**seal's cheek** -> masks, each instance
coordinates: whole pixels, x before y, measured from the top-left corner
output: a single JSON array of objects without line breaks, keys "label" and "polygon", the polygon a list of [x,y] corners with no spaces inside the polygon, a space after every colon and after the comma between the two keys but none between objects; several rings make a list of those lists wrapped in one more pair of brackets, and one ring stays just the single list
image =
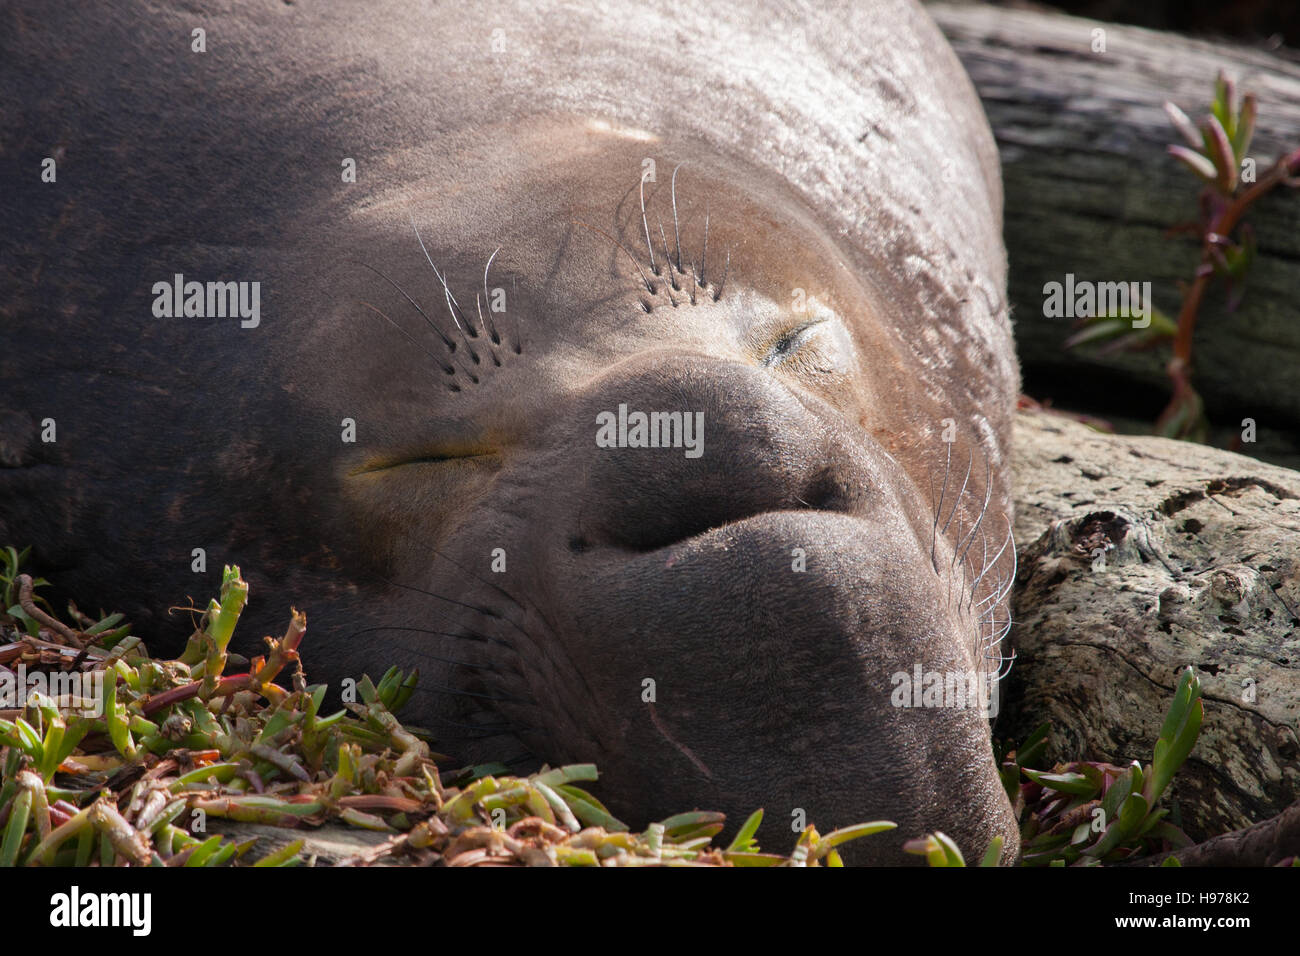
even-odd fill
[{"label": "seal's cheek", "polygon": [[[371,455],[341,471],[340,484],[348,501],[351,524],[371,554],[389,558],[425,554],[429,542],[443,539],[485,495],[502,466],[501,450],[485,444],[445,442],[385,451]],[[447,501],[457,501],[460,510],[446,508]]]},{"label": "seal's cheek", "polygon": [[[945,601],[945,584],[931,569],[927,546],[886,513],[879,522],[827,512],[764,513],[656,551],[587,563],[563,638],[575,658],[585,660],[594,713],[620,715],[618,746],[613,752],[577,755],[597,761],[611,808],[641,825],[687,805],[717,807],[737,823],[759,806],[778,820],[815,823],[822,831],[875,818],[900,824],[892,836],[876,837],[865,858],[894,863],[909,861],[896,852],[901,841],[938,829],[956,838],[969,857],[981,855],[994,834],[1014,842],[1014,824],[994,767],[968,620]],[[940,694],[925,696],[925,681],[939,673]],[[920,674],[922,694],[899,689]],[[961,689],[960,699],[942,693],[946,681]]]}]

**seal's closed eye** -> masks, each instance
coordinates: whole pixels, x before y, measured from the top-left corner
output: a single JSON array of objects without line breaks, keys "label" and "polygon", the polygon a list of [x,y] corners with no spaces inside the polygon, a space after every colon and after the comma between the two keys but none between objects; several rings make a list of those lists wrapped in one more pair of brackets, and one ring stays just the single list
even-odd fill
[{"label": "seal's closed eye", "polygon": [[353,475],[367,474],[399,468],[405,466],[427,464],[445,464],[480,459],[495,459],[499,453],[496,449],[441,449],[409,455],[376,456],[349,473]]},{"label": "seal's closed eye", "polygon": [[809,341],[816,331],[816,327],[827,321],[825,317],[817,317],[783,334],[769,350],[763,360],[763,364],[767,366],[778,364],[794,354]]}]

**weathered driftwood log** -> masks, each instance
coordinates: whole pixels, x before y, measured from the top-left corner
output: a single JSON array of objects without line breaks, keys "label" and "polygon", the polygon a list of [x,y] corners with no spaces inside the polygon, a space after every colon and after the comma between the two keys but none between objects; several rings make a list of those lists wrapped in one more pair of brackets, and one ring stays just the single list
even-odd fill
[{"label": "weathered driftwood log", "polygon": [[[1059,403],[1120,413],[1115,376],[1147,387],[1119,396],[1132,417],[1152,420],[1167,399],[1166,350],[1100,356],[1062,349],[1070,321],[1043,317],[1044,285],[1070,274],[1091,281],[1150,281],[1156,306],[1173,318],[1181,302],[1178,282],[1191,280],[1200,252],[1196,241],[1162,237],[1168,227],[1195,219],[1199,180],[1165,152],[1165,144],[1180,142],[1161,106],[1170,99],[1198,122],[1207,111],[1214,79],[1221,68],[1259,98],[1258,130],[1249,152],[1261,175],[1281,153],[1300,147],[1300,64],[1248,47],[1199,42],[1175,35],[1063,16],[970,5],[933,4],[928,7],[973,78],[1000,146],[1005,185],[1006,235],[1017,342],[1029,390]],[[1196,334],[1196,385],[1219,424],[1252,415],[1262,428],[1295,432],[1300,416],[1300,191],[1282,188],[1265,197],[1247,216],[1258,239],[1258,253],[1240,310],[1229,314],[1219,285],[1202,306]],[[1092,51],[1095,29],[1104,29],[1105,53]]]},{"label": "weathered driftwood log", "polygon": [[1168,856],[1175,856],[1181,865],[1214,867],[1237,866],[1268,866],[1285,865],[1300,852],[1300,800],[1279,814],[1245,829],[1215,836],[1201,843],[1172,852],[1159,854],[1131,862],[1132,866],[1156,866],[1162,864]]},{"label": "weathered driftwood log", "polygon": [[1232,453],[1163,439],[1105,436],[1058,416],[1021,412],[1016,426],[1016,536],[1020,557],[1012,636],[1019,657],[1003,691],[1004,713],[997,735],[1019,740],[1041,720],[1053,721],[1054,759],[1149,760],[1181,669],[1192,665],[1201,681],[1206,713],[1200,739],[1173,788],[1184,826],[1196,839],[1245,827],[1281,812],[1300,797],[1300,474]]},{"label": "weathered driftwood log", "polygon": [[[302,840],[303,844],[300,854],[304,860],[317,866],[336,866],[374,851],[389,839],[389,835],[333,823],[317,828],[289,828],[212,818],[207,828],[210,834],[220,834],[237,841],[257,839],[255,859],[280,850],[295,841]],[[382,865],[402,864],[403,860],[386,857],[378,862]]]}]

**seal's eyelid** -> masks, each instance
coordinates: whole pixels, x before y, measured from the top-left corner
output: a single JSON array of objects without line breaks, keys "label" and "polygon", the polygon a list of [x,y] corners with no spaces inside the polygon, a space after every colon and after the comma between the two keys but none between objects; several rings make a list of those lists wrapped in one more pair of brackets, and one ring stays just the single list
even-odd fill
[{"label": "seal's eyelid", "polygon": [[828,321],[826,317],[816,317],[795,328],[783,333],[770,348],[764,360],[764,365],[772,365],[782,361],[799,350],[807,341],[812,334],[816,327]]},{"label": "seal's eyelid", "polygon": [[445,464],[453,462],[497,457],[500,453],[495,449],[476,449],[433,451],[415,455],[378,457],[373,458],[354,470],[349,474],[358,475],[390,470],[410,465],[433,464]]}]

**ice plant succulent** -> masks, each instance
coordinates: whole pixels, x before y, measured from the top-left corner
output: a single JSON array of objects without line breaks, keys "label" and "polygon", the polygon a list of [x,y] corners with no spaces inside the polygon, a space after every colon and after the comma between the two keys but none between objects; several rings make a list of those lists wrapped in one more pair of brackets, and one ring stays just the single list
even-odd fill
[{"label": "ice plant succulent", "polygon": [[1098,865],[1191,845],[1190,839],[1166,819],[1170,811],[1159,803],[1196,742],[1203,716],[1199,682],[1190,666],[1183,672],[1156,743],[1151,762],[1145,765],[1135,760],[1125,767],[1096,761],[1074,761],[1054,767],[1050,773],[1030,769],[1024,765],[1043,756],[1049,727],[1042,724],[1018,750],[1007,754],[1002,761],[1004,783],[1021,818],[1023,865]]},{"label": "ice plant succulent", "polygon": [[1169,235],[1190,234],[1200,243],[1201,253],[1192,281],[1184,285],[1178,317],[1173,321],[1152,306],[1150,326],[1135,330],[1127,315],[1092,316],[1066,343],[1067,347],[1110,340],[1112,348],[1141,349],[1172,340],[1172,354],[1166,366],[1174,394],[1156,421],[1157,434],[1204,441],[1208,430],[1202,399],[1191,383],[1193,339],[1197,318],[1212,279],[1224,280],[1229,313],[1241,303],[1244,280],[1257,251],[1253,231],[1242,219],[1251,205],[1278,186],[1300,186],[1300,148],[1279,157],[1267,171],[1257,176],[1255,162],[1248,154],[1257,118],[1257,99],[1251,92],[1239,97],[1233,80],[1220,71],[1208,114],[1198,127],[1177,105],[1166,101],[1164,108],[1183,143],[1167,145],[1167,152],[1201,180],[1197,221],[1169,229]]},{"label": "ice plant succulent", "polygon": [[77,627],[55,619],[31,592],[46,583],[18,572],[23,556],[10,548],[0,553],[0,582],[9,610],[0,617],[0,666],[102,675],[102,695],[92,702],[29,693],[21,706],[0,711],[0,865],[279,866],[304,863],[301,839],[253,858],[256,841],[205,833],[211,818],[299,829],[331,823],[390,834],[388,841],[343,863],[365,865],[388,859],[447,865],[606,865],[838,866],[843,843],[894,827],[887,821],[857,825],[823,835],[808,826],[790,855],[763,853],[754,838],[763,814],[756,811],[726,847],[712,843],[726,823],[722,814],[699,811],[678,814],[634,834],[579,784],[597,780],[597,768],[588,764],[544,769],[527,777],[498,775],[499,764],[440,773],[423,731],[403,726],[396,716],[415,690],[418,674],[391,669],[376,683],[364,676],[357,686],[359,698],[332,715],[321,714],[327,688],[307,685],[299,652],[306,633],[306,617],[294,610],[283,638],[267,640],[267,652],[233,674],[228,648],[249,591],[237,568],[226,567],[219,599],[210,602],[195,633],[178,660],[154,660],[117,614],[95,621],[69,607]]}]

